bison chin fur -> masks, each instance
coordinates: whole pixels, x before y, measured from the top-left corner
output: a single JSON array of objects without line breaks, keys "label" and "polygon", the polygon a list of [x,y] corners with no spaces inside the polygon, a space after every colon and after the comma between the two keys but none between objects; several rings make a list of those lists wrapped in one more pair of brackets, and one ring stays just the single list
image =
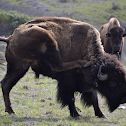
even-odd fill
[{"label": "bison chin fur", "polygon": [[[112,112],[119,107],[120,103],[118,102],[114,102],[110,99],[107,99],[106,97],[106,101],[110,112]],[[119,100],[118,99],[118,101],[119,101]]]},{"label": "bison chin fur", "polygon": [[[122,98],[117,98],[115,95],[115,98],[110,98],[110,95],[109,95],[104,92],[100,90],[97,91],[101,94],[101,95],[104,99],[105,97],[106,105],[107,105],[110,112],[112,112],[118,108],[121,103],[120,99]],[[105,89],[104,87],[103,89]]]},{"label": "bison chin fur", "polygon": [[89,107],[93,105],[93,103],[96,99],[96,94],[92,92],[86,92],[82,93],[81,98],[81,102],[85,105],[83,106]]}]

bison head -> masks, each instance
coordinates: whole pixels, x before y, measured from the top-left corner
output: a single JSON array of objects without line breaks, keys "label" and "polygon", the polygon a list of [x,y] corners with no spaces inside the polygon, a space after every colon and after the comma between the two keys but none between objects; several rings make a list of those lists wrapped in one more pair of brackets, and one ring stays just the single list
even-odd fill
[{"label": "bison head", "polygon": [[[93,84],[98,92],[103,96],[105,97],[110,111],[112,112],[121,104],[126,103],[126,74],[125,69],[124,69],[122,64],[117,60],[116,56],[114,56],[110,55],[110,58],[105,57],[107,58],[104,60],[102,60],[102,64],[100,63],[101,64],[97,66],[97,69],[93,67],[92,71],[91,72],[93,76],[93,81],[91,83],[93,82]],[[94,72],[95,69],[95,74]],[[107,55],[109,55],[108,53]]]},{"label": "bison head", "polygon": [[110,37],[111,41],[110,45],[111,44],[112,51],[111,54],[119,54],[117,53],[121,52],[123,44],[123,40],[124,42],[123,37],[125,37],[126,35],[126,31],[124,31],[122,27],[111,27],[113,28],[108,28],[108,34],[107,32],[106,37]]}]

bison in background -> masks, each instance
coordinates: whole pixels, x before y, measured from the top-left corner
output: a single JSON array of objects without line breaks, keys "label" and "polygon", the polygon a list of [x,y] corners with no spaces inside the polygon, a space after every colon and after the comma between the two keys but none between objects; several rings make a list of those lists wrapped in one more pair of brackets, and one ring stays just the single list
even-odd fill
[{"label": "bison in background", "polygon": [[102,43],[104,47],[105,52],[112,54],[118,55],[117,56],[120,61],[121,60],[121,56],[124,44],[124,38],[126,35],[125,31],[123,29],[120,25],[119,21],[115,18],[114,17],[110,19],[109,22],[101,26],[100,31],[100,35]]},{"label": "bison in background", "polygon": [[[105,52],[101,43],[100,35],[98,31],[92,26],[84,22],[77,21],[69,18],[57,17],[41,17],[30,21],[22,25],[15,29],[13,35],[8,38],[0,38],[0,39],[8,43],[7,44],[5,55],[7,62],[7,72],[5,76],[1,82],[2,91],[5,104],[5,111],[10,114],[14,112],[11,105],[9,94],[14,85],[21,79],[28,70],[30,66],[38,78],[39,74],[41,74],[54,78],[58,81],[57,90],[57,100],[61,103],[63,107],[68,106],[70,112],[70,116],[75,118],[80,116],[76,109],[75,105],[74,92],[81,92],[81,99],[84,105],[89,106],[93,106],[95,112],[95,116],[104,118],[105,116],[102,112],[99,107],[98,101],[97,92],[99,92],[106,98],[109,109],[112,113],[119,105],[126,102],[126,75],[125,70],[122,64],[118,61],[117,57],[106,53]],[[64,62],[68,64],[77,61],[77,65],[79,60],[82,64],[86,64],[81,68],[75,68],[72,66],[70,66],[74,68],[68,70],[62,69]],[[57,72],[52,71],[53,67]],[[66,70],[64,71],[58,72],[61,70]],[[56,69],[58,65],[58,70]]]}]

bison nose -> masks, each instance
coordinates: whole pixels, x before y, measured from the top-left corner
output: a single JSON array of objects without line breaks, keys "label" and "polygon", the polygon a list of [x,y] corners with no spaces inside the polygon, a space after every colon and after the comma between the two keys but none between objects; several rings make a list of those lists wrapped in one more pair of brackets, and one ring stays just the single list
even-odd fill
[{"label": "bison nose", "polygon": [[122,101],[121,99],[121,104],[126,103],[126,97],[123,97]]},{"label": "bison nose", "polygon": [[116,45],[114,47],[114,51],[118,52],[120,50],[120,46]]}]

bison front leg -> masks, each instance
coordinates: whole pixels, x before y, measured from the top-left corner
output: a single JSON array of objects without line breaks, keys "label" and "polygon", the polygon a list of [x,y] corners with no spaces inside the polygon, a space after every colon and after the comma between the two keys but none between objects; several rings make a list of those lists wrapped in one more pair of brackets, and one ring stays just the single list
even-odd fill
[{"label": "bison front leg", "polygon": [[77,111],[75,106],[75,102],[74,98],[72,98],[68,106],[69,107],[70,115],[71,117],[76,118],[80,117],[79,113]]},{"label": "bison front leg", "polygon": [[12,108],[9,96],[9,94],[13,86],[17,83],[20,78],[24,76],[24,74],[27,72],[28,68],[27,70],[22,68],[22,65],[21,68],[16,69],[15,67],[9,64],[7,66],[7,72],[4,78],[1,82],[1,86],[4,100],[5,104],[5,112],[8,112],[9,114],[14,113],[13,109]]},{"label": "bison front leg", "polygon": [[59,76],[58,80],[59,84],[58,82],[57,98],[58,102],[62,103],[63,108],[64,106],[68,106],[69,108],[70,116],[74,118],[80,117],[80,116],[76,109],[75,104],[74,96],[75,88],[76,88],[75,83],[74,76],[72,76],[69,72],[65,72],[60,75],[59,73],[60,78]]},{"label": "bison front leg", "polygon": [[[71,96],[70,94],[65,91],[66,92],[59,91],[58,89],[58,101],[61,102],[63,107],[68,105],[70,114],[71,117],[75,118],[80,117],[80,116],[76,109],[75,104],[74,96]],[[72,94],[74,95],[74,93]]]},{"label": "bison front leg", "polygon": [[99,107],[97,93],[96,91],[91,91],[93,92],[84,92],[81,97],[81,99],[86,106],[91,106],[92,104],[95,112],[95,116],[101,118],[106,118],[104,114],[102,112]]},{"label": "bison front leg", "polygon": [[101,118],[106,118],[106,117],[102,112],[100,109],[98,102],[97,94],[96,91],[94,95],[96,96],[96,97],[93,102],[93,107],[95,112],[95,116]]}]

